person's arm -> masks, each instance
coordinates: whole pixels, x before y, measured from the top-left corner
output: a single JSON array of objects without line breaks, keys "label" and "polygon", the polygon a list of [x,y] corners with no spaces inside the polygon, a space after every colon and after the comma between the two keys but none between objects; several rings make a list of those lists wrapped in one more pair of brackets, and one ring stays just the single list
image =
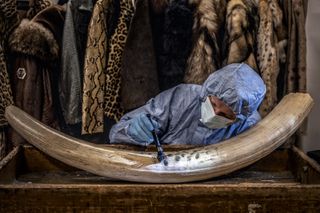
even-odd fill
[{"label": "person's arm", "polygon": [[[170,99],[170,94],[162,93],[154,98],[148,101],[147,104],[135,110],[124,115],[118,123],[113,126],[111,130],[109,135],[110,143],[125,143],[146,146],[154,141],[143,140],[148,137],[144,134],[148,133],[148,130],[144,129],[146,131],[140,131],[141,135],[137,135],[142,137],[134,138],[133,136],[139,134],[139,128],[137,132],[137,130],[141,125],[137,127],[137,123],[142,124],[140,123],[146,122],[145,115],[150,114],[151,118],[153,122],[153,125],[160,136],[166,129],[168,124],[169,110],[169,103],[168,99]],[[152,138],[151,131],[150,131],[148,136]]]}]

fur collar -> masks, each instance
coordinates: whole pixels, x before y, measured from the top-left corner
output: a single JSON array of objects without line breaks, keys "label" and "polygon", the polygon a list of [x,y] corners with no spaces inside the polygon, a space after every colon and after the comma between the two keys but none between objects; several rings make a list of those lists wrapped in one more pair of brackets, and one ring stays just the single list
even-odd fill
[{"label": "fur collar", "polygon": [[11,51],[28,55],[33,56],[45,61],[49,61],[57,59],[59,54],[59,46],[55,39],[53,34],[47,29],[40,24],[35,22],[24,19],[18,27],[14,31],[9,40],[9,44]]}]

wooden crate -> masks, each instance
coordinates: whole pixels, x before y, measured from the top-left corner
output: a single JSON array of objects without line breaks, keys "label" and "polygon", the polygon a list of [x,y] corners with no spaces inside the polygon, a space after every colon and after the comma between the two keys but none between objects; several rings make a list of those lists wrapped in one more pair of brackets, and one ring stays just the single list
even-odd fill
[{"label": "wooden crate", "polygon": [[15,149],[4,159],[0,163],[0,212],[116,212],[229,212],[320,212],[320,166],[295,147],[288,149],[278,149],[270,155],[249,167],[226,176],[205,181],[185,184],[150,184],[125,182],[97,176],[74,168],[47,156],[31,146],[23,146]]}]

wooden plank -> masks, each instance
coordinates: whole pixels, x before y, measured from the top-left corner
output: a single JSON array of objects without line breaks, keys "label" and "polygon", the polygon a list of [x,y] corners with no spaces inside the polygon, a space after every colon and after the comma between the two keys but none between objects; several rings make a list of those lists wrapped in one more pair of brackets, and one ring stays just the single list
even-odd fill
[{"label": "wooden plank", "polygon": [[290,169],[294,174],[299,182],[300,182],[304,184],[320,184],[320,165],[315,161],[309,157],[304,153],[296,147],[291,148],[292,152],[290,159],[290,165],[291,163]]},{"label": "wooden plank", "polygon": [[[88,173],[84,174],[83,171],[63,171],[65,165],[41,153],[33,147],[24,147],[11,154],[11,160],[1,165],[9,165],[11,161],[17,161],[17,165],[26,160],[27,164],[41,162],[39,167],[28,166],[29,171],[25,169],[25,174],[20,173],[15,181],[8,184],[0,183],[0,212],[178,212],[311,212],[320,212],[320,185],[310,184],[317,181],[310,178],[302,185],[284,172],[289,172],[292,165],[289,160],[295,158],[297,167],[301,168],[305,165],[309,166],[316,175],[320,174],[317,164],[310,163],[310,159],[298,150],[290,151],[283,149],[278,150],[255,164],[243,170],[222,178],[217,178],[204,182],[199,182],[191,184],[143,184],[114,181]],[[40,167],[49,169],[50,172],[44,172],[43,180],[36,177],[35,181],[22,181],[21,177],[31,172],[41,172]],[[50,180],[46,176],[51,173],[58,172]],[[0,169],[0,179],[5,170]],[[25,155],[20,158],[14,158],[20,154]],[[315,174],[309,175],[315,178]]]},{"label": "wooden plank", "polygon": [[291,212],[320,212],[320,189],[319,185],[301,186],[293,184],[252,184],[248,185],[244,184],[209,185],[197,184],[130,184],[90,185],[86,186],[80,185],[51,185],[41,184],[34,186],[26,185],[19,186],[6,186],[0,185],[0,212],[111,212],[201,212]]},{"label": "wooden plank", "polygon": [[21,171],[21,173],[32,172],[40,172],[47,171],[45,172],[56,171],[72,171],[79,170],[53,158],[45,154],[34,147],[29,145],[30,146],[24,146],[22,151],[23,151],[24,160],[23,165],[23,167],[25,171]]},{"label": "wooden plank", "polygon": [[19,159],[20,155],[19,154],[21,150],[20,146],[16,147],[4,158],[0,161],[0,183],[11,183],[15,180],[17,167],[18,168],[19,168],[18,163],[21,160]]}]

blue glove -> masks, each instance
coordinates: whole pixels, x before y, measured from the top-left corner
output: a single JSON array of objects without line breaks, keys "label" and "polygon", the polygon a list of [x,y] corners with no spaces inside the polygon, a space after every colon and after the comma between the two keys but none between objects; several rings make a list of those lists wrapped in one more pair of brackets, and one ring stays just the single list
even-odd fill
[{"label": "blue glove", "polygon": [[137,142],[147,145],[151,144],[154,140],[152,134],[152,132],[160,127],[159,123],[150,118],[146,115],[146,114],[142,113],[136,117],[132,118],[129,123],[128,132],[127,132],[129,136]]}]

